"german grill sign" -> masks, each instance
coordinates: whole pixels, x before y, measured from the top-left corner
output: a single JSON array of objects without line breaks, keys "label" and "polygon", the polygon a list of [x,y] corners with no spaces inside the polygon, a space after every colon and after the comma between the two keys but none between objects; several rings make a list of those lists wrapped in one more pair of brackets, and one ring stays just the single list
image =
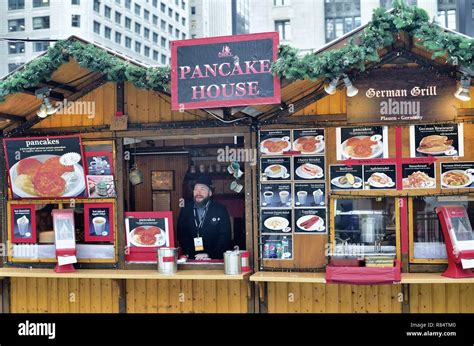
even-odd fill
[{"label": "german grill sign", "polygon": [[412,123],[429,121],[434,122],[455,120],[457,113],[455,106],[456,102],[454,96],[456,85],[455,79],[445,76],[437,76],[433,72],[416,68],[382,68],[371,71],[369,75],[357,79],[353,84],[360,90],[357,95],[347,99],[347,119],[349,123],[376,123],[395,124],[401,122],[407,122]]},{"label": "german grill sign", "polygon": [[280,103],[280,82],[278,77],[273,76],[270,69],[272,62],[277,59],[278,43],[278,33],[271,32],[255,34],[215,37],[203,39],[181,40],[172,42],[172,73],[171,77],[172,89],[172,110],[225,107],[260,104],[275,104]]}]

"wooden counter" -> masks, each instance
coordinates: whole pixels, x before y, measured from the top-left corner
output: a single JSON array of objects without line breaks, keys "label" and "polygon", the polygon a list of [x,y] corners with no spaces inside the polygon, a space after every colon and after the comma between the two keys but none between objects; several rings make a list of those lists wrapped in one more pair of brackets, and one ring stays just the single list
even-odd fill
[{"label": "wooden counter", "polygon": [[224,274],[223,270],[183,270],[179,271],[175,274],[169,275],[159,273],[155,270],[122,270],[106,269],[102,270],[90,269],[79,269],[72,273],[57,273],[52,269],[41,269],[11,268],[0,268],[0,278],[16,277],[17,278],[52,278],[83,279],[129,279],[162,280],[244,280],[251,274],[249,272],[238,275],[228,275]]},{"label": "wooden counter", "polygon": [[[281,272],[258,272],[250,276],[250,281],[259,282],[275,282],[298,283],[326,283],[325,273],[303,273]],[[454,279],[441,276],[441,273],[401,273],[402,278],[400,283],[405,284],[455,284],[474,283],[474,278],[470,278]]]},{"label": "wooden counter", "polygon": [[250,281],[261,282],[288,282],[311,283],[326,283],[325,274],[324,272],[318,273],[302,273],[280,272],[258,272],[250,276]]}]

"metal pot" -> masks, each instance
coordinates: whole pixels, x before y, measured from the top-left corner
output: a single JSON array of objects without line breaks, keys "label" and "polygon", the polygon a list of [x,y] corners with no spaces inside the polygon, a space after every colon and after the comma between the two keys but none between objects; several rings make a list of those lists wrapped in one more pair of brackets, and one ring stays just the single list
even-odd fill
[{"label": "metal pot", "polygon": [[242,272],[242,264],[241,255],[239,251],[226,251],[224,254],[224,273],[228,275],[234,275],[241,274]]},{"label": "metal pot", "polygon": [[177,271],[177,265],[178,253],[177,248],[162,247],[157,249],[157,254],[158,272],[162,274],[175,274]]}]

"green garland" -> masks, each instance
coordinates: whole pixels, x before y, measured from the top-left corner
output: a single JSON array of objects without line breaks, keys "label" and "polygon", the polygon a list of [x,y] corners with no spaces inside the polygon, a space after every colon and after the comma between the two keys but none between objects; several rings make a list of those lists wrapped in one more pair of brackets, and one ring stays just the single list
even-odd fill
[{"label": "green garland", "polygon": [[108,81],[122,82],[129,81],[139,88],[155,90],[166,90],[170,79],[170,67],[153,67],[147,68],[134,65],[115,56],[102,49],[90,44],[85,44],[73,39],[59,41],[53,46],[49,48],[45,55],[37,58],[28,63],[21,69],[0,82],[0,102],[4,101],[5,97],[10,94],[21,92],[27,88],[36,87],[40,82],[50,80],[52,75],[62,64],[66,63],[71,59],[75,59],[80,66],[91,71],[102,73]]},{"label": "green garland", "polygon": [[455,65],[460,65],[474,72],[474,39],[444,31],[434,23],[430,21],[426,11],[415,6],[408,6],[404,0],[394,0],[394,10],[388,13],[383,7],[375,10],[371,21],[364,30],[357,45],[352,38],[343,48],[328,51],[318,54],[310,54],[300,57],[297,49],[287,46],[280,46],[279,57],[272,67],[273,73],[291,80],[300,80],[304,79],[315,80],[323,79],[330,80],[352,70],[364,71],[367,61],[380,61],[378,50],[391,45],[395,42],[395,36],[403,31],[414,37],[418,43],[431,51],[433,60],[441,56],[446,56],[446,62]]},{"label": "green garland", "polygon": [[[403,31],[416,38],[417,42],[432,52],[432,59],[446,55],[446,63],[463,66],[474,72],[474,39],[446,32],[429,20],[428,14],[422,9],[415,6],[408,6],[404,0],[394,0],[394,11],[388,12],[383,8],[376,9],[370,22],[356,44],[352,38],[343,48],[328,51],[318,54],[309,54],[299,57],[298,50],[283,44],[279,50],[279,58],[272,64],[272,72],[280,77],[284,77],[289,80],[307,79],[312,80],[325,79],[330,80],[354,69],[364,71],[366,61],[380,61],[378,50],[393,44],[397,34]],[[7,95],[20,92],[28,88],[35,88],[40,82],[50,80],[54,71],[71,59],[75,59],[83,68],[104,74],[107,80],[118,82],[129,81],[139,88],[154,90],[167,90],[170,82],[170,67],[153,67],[147,68],[134,65],[119,58],[91,44],[85,44],[73,39],[60,41],[48,49],[46,54],[29,62],[21,69],[0,82],[0,103]]]}]

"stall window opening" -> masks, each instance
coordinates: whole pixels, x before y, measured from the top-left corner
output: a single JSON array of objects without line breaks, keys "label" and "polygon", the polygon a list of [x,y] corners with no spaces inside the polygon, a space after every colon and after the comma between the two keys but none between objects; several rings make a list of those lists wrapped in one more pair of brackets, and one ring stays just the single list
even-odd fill
[{"label": "stall window opening", "polygon": [[356,198],[352,199],[336,199],[334,202],[334,230],[333,237],[334,245],[340,248],[339,255],[361,257],[365,255],[387,255],[395,257],[397,253],[396,243],[396,237],[397,221],[395,209],[395,198]]}]

